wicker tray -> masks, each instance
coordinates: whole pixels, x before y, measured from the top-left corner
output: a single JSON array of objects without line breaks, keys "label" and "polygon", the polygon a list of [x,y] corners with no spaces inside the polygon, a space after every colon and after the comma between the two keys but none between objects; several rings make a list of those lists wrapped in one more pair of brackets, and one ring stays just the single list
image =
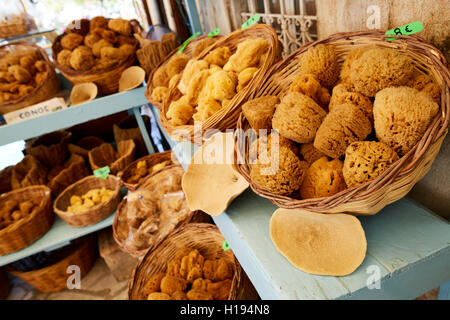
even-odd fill
[{"label": "wicker tray", "polygon": [[129,284],[128,297],[131,300],[145,300],[148,298],[143,294],[145,285],[151,277],[159,273],[166,271],[167,263],[174,259],[176,252],[180,249],[187,247],[195,248],[207,259],[224,258],[233,266],[234,272],[231,289],[228,300],[255,300],[259,297],[231,250],[223,251],[222,246],[225,239],[216,226],[204,223],[191,223],[173,232],[153,249],[148,251],[133,271],[132,278]]},{"label": "wicker tray", "polygon": [[[128,190],[133,191],[137,189],[138,183],[133,184],[127,182],[131,175],[131,171],[137,166],[138,162],[145,160],[148,167],[152,167],[152,166],[165,161],[170,160],[176,159],[171,150],[162,152],[151,154],[136,160],[130,164],[118,175],[122,182]],[[151,175],[157,174],[160,170],[152,173]]]},{"label": "wicker tray", "polygon": [[15,190],[0,196],[0,207],[2,207],[4,201],[14,199],[12,200],[25,201],[37,197],[43,197],[40,206],[31,214],[26,217],[21,219],[15,223],[10,225],[4,229],[0,230],[0,256],[15,252],[24,248],[43,236],[51,227],[54,219],[54,215],[51,206],[51,190],[45,186],[31,186],[29,187]]},{"label": "wicker tray", "polygon": [[82,277],[88,273],[92,267],[95,261],[96,252],[95,249],[95,236],[90,235],[83,241],[69,248],[72,252],[67,257],[52,265],[41,269],[25,272],[20,272],[9,267],[8,271],[12,274],[20,278],[42,292],[55,292],[67,288],[69,275],[67,272],[69,266],[74,265],[80,267],[80,276]]},{"label": "wicker tray", "polygon": [[[341,64],[348,53],[355,48],[371,46],[394,48],[414,59],[415,66],[429,73],[440,87],[442,93],[440,111],[427,130],[420,141],[406,154],[381,175],[375,179],[357,187],[349,188],[330,197],[299,200],[284,196],[279,196],[263,190],[252,182],[249,174],[250,170],[247,163],[237,165],[238,170],[250,184],[251,188],[259,195],[268,199],[277,206],[284,208],[301,208],[315,212],[328,213],[339,213],[344,212],[361,215],[373,215],[389,204],[396,201],[406,195],[411,189],[429,170],[435,158],[448,131],[450,96],[449,90],[450,80],[450,73],[445,66],[446,61],[443,55],[435,48],[416,36],[400,36],[399,40],[391,41],[385,40],[386,36],[379,31],[365,32],[339,33],[319,41],[313,42],[303,46],[273,67],[250,97],[251,99],[260,97],[268,94],[281,96],[287,91],[293,78],[297,75],[298,69],[296,59],[303,53],[311,47],[321,43],[333,45],[338,55],[338,59]],[[247,150],[242,132],[238,129],[237,148],[238,156],[242,159],[246,158]],[[237,128],[246,130],[250,126],[242,114],[239,119]]]},{"label": "wicker tray", "polygon": [[0,46],[0,49],[13,46],[24,46],[36,49],[45,62],[47,70],[47,77],[32,91],[27,95],[23,96],[17,100],[0,103],[0,115],[30,106],[49,99],[55,96],[60,91],[60,80],[56,73],[52,63],[50,61],[44,49],[31,42],[15,42],[12,44],[8,44]]},{"label": "wicker tray", "polygon": [[[71,185],[62,192],[56,199],[53,204],[53,210],[60,218],[73,227],[82,227],[94,224],[106,218],[116,209],[119,202],[121,194],[120,192],[121,186],[120,181],[116,176],[109,175],[107,179],[103,180],[94,176],[89,176],[82,179]],[[90,190],[99,188],[106,187],[107,189],[114,190],[114,195],[108,200],[96,205],[88,210],[78,213],[66,212],[67,208],[70,204],[70,197],[74,195],[82,196]]]}]

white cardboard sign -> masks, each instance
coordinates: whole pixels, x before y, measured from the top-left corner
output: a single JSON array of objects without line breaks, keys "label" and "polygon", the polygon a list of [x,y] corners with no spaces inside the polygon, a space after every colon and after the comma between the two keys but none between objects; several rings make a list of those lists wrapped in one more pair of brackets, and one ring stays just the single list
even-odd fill
[{"label": "white cardboard sign", "polygon": [[4,118],[7,124],[14,123],[37,117],[59,110],[67,108],[67,104],[65,102],[63,98],[57,97],[59,98],[54,98],[31,106],[8,113],[3,115]]}]

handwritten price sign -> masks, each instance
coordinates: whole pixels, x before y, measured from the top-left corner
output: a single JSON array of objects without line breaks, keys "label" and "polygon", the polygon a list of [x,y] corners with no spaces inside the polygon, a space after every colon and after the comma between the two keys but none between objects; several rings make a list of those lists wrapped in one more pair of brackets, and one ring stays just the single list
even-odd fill
[{"label": "handwritten price sign", "polygon": [[[419,32],[423,30],[423,26],[421,22],[417,21],[394,29],[389,30],[384,34],[387,35],[408,35],[413,34]],[[394,40],[398,38],[396,38],[385,38],[388,40]]]}]

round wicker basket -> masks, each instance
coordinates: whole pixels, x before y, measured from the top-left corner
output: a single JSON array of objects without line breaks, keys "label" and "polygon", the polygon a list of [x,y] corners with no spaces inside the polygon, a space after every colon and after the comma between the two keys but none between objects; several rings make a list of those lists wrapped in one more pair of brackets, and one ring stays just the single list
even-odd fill
[{"label": "round wicker basket", "polygon": [[156,274],[167,271],[167,263],[174,259],[176,252],[181,249],[188,247],[196,249],[207,259],[225,258],[233,267],[234,271],[234,275],[232,281],[232,286],[227,300],[256,300],[258,296],[251,283],[231,250],[223,251],[222,246],[225,239],[216,226],[205,223],[191,223],[173,232],[153,249],[148,251],[133,271],[132,278],[129,284],[128,297],[131,300],[146,300],[147,298],[144,294],[144,288],[149,279]]},{"label": "round wicker basket", "polygon": [[[92,176],[85,177],[66,188],[56,199],[53,204],[53,210],[60,218],[73,227],[82,227],[94,224],[104,219],[116,210],[118,203],[119,205],[121,193],[120,194],[121,185],[120,181],[116,176],[109,175],[106,180]],[[79,213],[72,213],[66,211],[70,203],[70,198],[74,195],[81,196],[85,194],[90,190],[103,188],[104,187],[115,192],[107,201],[98,204],[89,209]]]},{"label": "round wicker basket", "polygon": [[[152,166],[162,162],[170,160],[172,164],[172,161],[175,157],[170,150],[162,152],[151,154],[136,160],[130,164],[122,171],[118,175],[122,182],[128,190],[132,191],[136,190],[139,183],[131,183],[127,182],[131,177],[131,173],[133,169],[137,166],[138,162],[142,161],[146,161],[148,169],[152,167]],[[152,173],[151,175],[157,174],[160,170]]]},{"label": "round wicker basket", "polygon": [[62,290],[68,287],[68,282],[70,275],[68,272],[68,266],[78,266],[80,270],[80,276],[82,277],[88,273],[92,267],[95,261],[96,252],[95,247],[95,236],[90,235],[78,243],[71,245],[66,249],[70,251],[66,257],[54,264],[41,269],[25,272],[17,271],[10,267],[7,268],[8,272],[20,278],[34,287],[39,291],[48,293]]},{"label": "round wicker basket", "polygon": [[[87,71],[75,70],[66,66],[61,65],[57,60],[58,53],[62,50],[61,41],[62,37],[67,33],[63,33],[56,38],[52,45],[52,57],[56,68],[74,85],[87,82],[92,82],[96,84],[98,88],[98,95],[101,96],[118,92],[120,78],[123,71],[136,63],[136,57],[135,52],[131,55],[125,60],[118,65],[113,65],[105,69],[93,71],[89,70]],[[135,42],[134,47],[135,51],[139,45]]]},{"label": "round wicker basket", "polygon": [[24,248],[43,236],[52,226],[54,218],[54,214],[51,207],[51,191],[48,187],[40,185],[41,186],[32,186],[15,190],[0,196],[0,208],[4,206],[4,201],[13,200],[20,202],[29,200],[36,197],[42,197],[40,206],[29,215],[10,225],[0,231],[0,256],[15,252]]},{"label": "round wicker basket", "polygon": [[234,128],[241,112],[241,106],[255,90],[257,85],[262,81],[272,65],[280,59],[281,55],[281,49],[276,32],[272,27],[264,24],[257,24],[246,29],[234,31],[229,35],[219,40],[203,51],[197,58],[202,59],[211,51],[217,48],[226,46],[229,47],[232,53],[236,52],[238,43],[249,38],[263,38],[267,40],[269,44],[268,54],[264,64],[254,76],[247,86],[238,92],[227,106],[222,108],[203,122],[201,130],[194,131],[194,125],[173,126],[169,121],[166,114],[172,101],[178,100],[181,96],[179,90],[175,87],[170,89],[168,94],[161,107],[160,120],[161,124],[169,135],[176,140],[184,140],[188,139],[192,142],[203,141],[198,138],[194,138],[194,134],[203,137],[204,131],[212,129],[221,131]]},{"label": "round wicker basket", "polygon": [[53,65],[50,61],[44,49],[33,43],[29,42],[15,42],[12,44],[8,44],[0,46],[0,51],[4,48],[18,46],[22,46],[37,50],[39,54],[46,63],[47,75],[43,81],[28,94],[16,100],[0,103],[0,115],[17,110],[30,106],[49,99],[56,95],[60,89],[60,80],[56,73]]},{"label": "round wicker basket", "polygon": [[[357,187],[347,189],[329,197],[300,200],[267,192],[254,184],[250,178],[250,169],[247,163],[237,165],[238,170],[250,184],[251,188],[259,195],[268,199],[277,206],[290,209],[301,208],[320,213],[339,213],[344,212],[360,215],[373,215],[389,204],[396,201],[406,195],[411,189],[429,170],[435,158],[448,131],[450,96],[449,90],[450,76],[444,56],[435,48],[416,36],[400,36],[397,40],[391,41],[385,40],[386,36],[380,32],[365,32],[339,33],[325,39],[307,44],[291,54],[273,67],[249,98],[253,99],[266,95],[274,95],[281,96],[287,91],[293,79],[298,73],[298,57],[311,47],[322,43],[333,45],[338,56],[339,62],[342,63],[349,51],[355,48],[374,46],[393,48],[411,57],[416,68],[428,73],[441,88],[441,100],[440,111],[427,130],[420,141],[406,154],[381,175],[375,179]],[[237,151],[239,159],[245,159],[248,152],[242,130],[238,130],[237,145]],[[239,119],[237,127],[244,130],[249,129],[249,124],[242,114]]]}]

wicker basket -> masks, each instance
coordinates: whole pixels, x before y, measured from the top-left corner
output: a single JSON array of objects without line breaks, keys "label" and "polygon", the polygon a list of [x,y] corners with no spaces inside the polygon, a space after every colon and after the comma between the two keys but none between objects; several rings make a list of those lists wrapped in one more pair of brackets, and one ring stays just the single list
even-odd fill
[{"label": "wicker basket", "polygon": [[75,182],[89,175],[89,171],[86,165],[84,158],[78,155],[73,154],[69,159],[65,165],[64,164],[65,168],[59,172],[56,176],[49,181],[47,185],[51,189],[54,196],[58,196],[62,191]]},{"label": "wicker basket", "polygon": [[86,160],[88,160],[88,155],[89,151],[96,147],[97,147],[104,143],[104,140],[98,137],[94,136],[88,136],[81,139],[75,144],[68,144],[68,149],[71,154],[76,154],[81,156]]},{"label": "wicker basket", "polygon": [[12,274],[20,278],[42,292],[55,292],[67,288],[68,283],[68,279],[71,275],[67,273],[69,266],[78,266],[80,269],[80,276],[82,277],[88,273],[94,264],[96,255],[95,244],[95,237],[91,235],[86,237],[86,239],[68,248],[71,252],[64,258],[58,262],[50,266],[41,269],[25,272],[20,272],[9,267],[8,271]]},{"label": "wicker basket", "polygon": [[241,106],[253,92],[258,84],[261,82],[271,66],[279,60],[281,56],[281,50],[275,30],[270,26],[262,24],[258,24],[243,30],[238,30],[219,40],[198,56],[198,60],[204,58],[210,51],[223,46],[228,46],[233,54],[236,50],[238,44],[244,40],[257,37],[266,39],[269,44],[269,49],[267,58],[264,64],[251,80],[246,87],[241,90],[235,95],[227,106],[220,109],[202,123],[201,132],[195,132],[195,135],[201,135],[200,139],[194,137],[194,125],[173,126],[169,121],[166,114],[172,101],[175,101],[181,97],[177,88],[171,88],[161,108],[160,118],[161,124],[169,135],[176,140],[183,140],[188,139],[192,142],[202,141],[203,134],[206,130],[215,129],[222,131],[234,128],[241,112]]},{"label": "wicker basket", "polygon": [[174,259],[177,251],[184,248],[189,247],[197,249],[206,259],[224,258],[233,266],[234,274],[232,281],[232,286],[227,300],[255,300],[259,297],[236,258],[231,250],[223,251],[222,244],[225,239],[216,226],[210,224],[200,223],[192,223],[181,228],[172,233],[164,240],[157,245],[153,250],[149,250],[133,271],[132,278],[129,284],[128,297],[131,300],[146,300],[147,298],[144,294],[144,288],[149,279],[153,276],[162,272],[166,272],[167,267],[167,263]]},{"label": "wicker basket", "polygon": [[26,155],[23,160],[16,165],[14,167],[11,174],[11,189],[13,190],[35,185],[44,185],[46,182],[47,173],[47,169],[40,162],[37,158],[31,155]]},{"label": "wicker basket", "polygon": [[[377,178],[358,187],[350,188],[329,197],[299,200],[284,196],[280,196],[263,190],[252,182],[249,174],[250,170],[247,163],[238,165],[238,170],[250,184],[251,188],[259,195],[268,199],[277,206],[284,208],[301,208],[315,212],[328,213],[336,213],[345,212],[360,215],[373,215],[389,204],[396,201],[406,195],[411,189],[428,171],[437,155],[448,130],[450,95],[449,91],[450,79],[450,74],[445,65],[445,58],[437,49],[415,36],[402,36],[396,41],[387,41],[381,32],[354,32],[336,34],[329,37],[303,46],[273,67],[251,96],[251,99],[267,95],[283,95],[288,89],[292,80],[298,74],[297,58],[311,47],[321,43],[333,45],[338,55],[341,64],[349,51],[355,48],[374,46],[394,48],[414,59],[415,66],[431,75],[442,91],[440,111],[416,146]],[[238,129],[237,148],[238,156],[243,160],[247,153],[243,132]],[[237,127],[245,130],[250,127],[247,121],[242,114]]]},{"label": "wicker basket", "polygon": [[135,143],[131,140],[125,140],[118,143],[118,147],[117,154],[113,147],[109,143],[105,143],[93,149],[89,153],[89,160],[92,170],[96,170],[106,166],[110,166],[110,172],[113,174],[117,174],[128,166],[134,159]]},{"label": "wicker basket", "polygon": [[[113,65],[105,69],[93,71],[89,70],[87,71],[75,70],[66,66],[59,64],[57,60],[57,54],[62,50],[61,41],[62,37],[67,33],[63,33],[56,38],[52,45],[52,57],[55,65],[58,70],[74,85],[87,82],[94,82],[98,88],[98,95],[101,96],[118,92],[119,84],[119,80],[123,71],[136,63],[136,56],[134,53],[131,55],[119,65]],[[137,41],[134,46],[135,51],[138,45],[138,44]]]},{"label": "wicker basket", "polygon": [[[119,123],[113,125],[113,131],[114,137],[116,144],[124,140],[133,139],[136,146],[135,153],[136,157],[141,157],[147,155],[148,153],[145,143],[139,128],[135,116],[130,116]],[[150,118],[147,116],[143,116],[144,125],[150,130]]]},{"label": "wicker basket", "polygon": [[0,255],[4,255],[18,251],[28,246],[36,240],[40,238],[49,230],[53,223],[54,215],[51,206],[51,190],[45,186],[32,186],[16,190],[15,190],[0,196],[0,207],[3,207],[3,203],[8,200],[26,201],[36,197],[43,197],[40,206],[31,214],[26,217],[21,219],[15,223],[10,225],[4,229],[0,230]]},{"label": "wicker basket", "polygon": [[[138,162],[142,161],[146,161],[148,169],[152,167],[152,166],[165,161],[175,159],[176,160],[171,150],[152,154],[138,159],[133,162],[124,169],[119,175],[122,182],[128,190],[133,191],[137,189],[138,183],[129,183],[127,182],[131,175],[131,171],[137,166]],[[157,174],[160,170],[152,173],[151,175]]]},{"label": "wicker basket", "polygon": [[7,273],[5,272],[3,268],[0,268],[0,300],[2,300],[6,298],[9,294],[11,286],[9,280]]},{"label": "wicker basket", "polygon": [[[92,225],[101,221],[110,215],[117,207],[119,203],[121,195],[120,191],[121,187],[120,181],[116,176],[109,175],[106,180],[93,176],[89,176],[82,179],[71,185],[62,192],[56,199],[53,204],[53,210],[60,218],[73,227],[82,227]],[[106,201],[94,206],[88,210],[78,213],[72,213],[66,211],[70,203],[70,198],[74,195],[81,196],[85,194],[90,190],[95,189],[102,188],[104,187],[114,191],[113,196]]]},{"label": "wicker basket", "polygon": [[32,91],[28,94],[16,100],[0,103],[0,115],[30,106],[52,98],[60,91],[60,80],[55,71],[55,70],[46,53],[41,47],[29,42],[15,42],[12,44],[8,44],[0,46],[0,51],[4,48],[10,48],[16,46],[28,47],[37,50],[39,54],[46,63],[47,75],[45,79]]},{"label": "wicker basket", "polygon": [[[172,56],[178,52],[179,47],[177,47],[162,59],[157,66],[153,68],[148,78],[148,82],[146,88],[145,94],[146,98],[151,104],[160,109],[161,109],[162,103],[159,102],[152,99],[152,93],[155,87],[153,85],[151,79],[153,79],[154,74],[157,69],[163,66],[165,66]],[[204,35],[195,38],[191,40],[183,50],[183,54],[187,55],[189,58],[193,58],[193,52],[196,43],[206,38],[208,36]],[[222,38],[219,36],[215,38]]]},{"label": "wicker basket", "polygon": [[[120,203],[117,209],[115,217],[113,224],[113,236],[120,249],[125,252],[135,257],[140,257],[144,255],[147,250],[150,250],[156,245],[157,241],[149,248],[138,250],[128,247],[120,237],[118,230],[118,223],[120,218],[121,220],[126,213],[127,207],[127,200],[125,197]],[[174,228],[176,229],[180,227],[193,221],[200,221],[204,220],[204,213],[200,211],[193,211],[183,220]],[[141,189],[148,189],[149,178],[156,176],[156,173],[145,178],[136,188],[136,190]],[[157,172],[159,174],[164,174],[164,172],[171,169],[175,167],[182,167],[179,165],[172,165],[164,168]]]},{"label": "wicker basket", "polygon": [[66,131],[55,131],[32,140],[28,142],[25,151],[26,154],[30,154],[34,156],[46,166],[49,168],[52,168],[57,166],[62,165],[67,158],[67,145],[71,138],[71,133]]}]

